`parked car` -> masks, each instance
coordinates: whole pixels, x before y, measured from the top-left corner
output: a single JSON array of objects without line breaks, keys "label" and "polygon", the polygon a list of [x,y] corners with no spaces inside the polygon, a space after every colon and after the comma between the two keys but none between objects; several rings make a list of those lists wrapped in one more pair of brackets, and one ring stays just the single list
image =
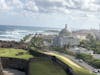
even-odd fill
[{"label": "parked car", "polygon": [[81,59],[79,59],[79,62],[82,63],[84,61]]},{"label": "parked car", "polygon": [[100,73],[100,69],[94,69],[93,72],[96,73]]}]

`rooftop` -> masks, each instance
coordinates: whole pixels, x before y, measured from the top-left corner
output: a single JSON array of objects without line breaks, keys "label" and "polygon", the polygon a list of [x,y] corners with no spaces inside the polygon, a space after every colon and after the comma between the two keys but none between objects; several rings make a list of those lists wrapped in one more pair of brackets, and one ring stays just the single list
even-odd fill
[{"label": "rooftop", "polygon": [[65,24],[65,28],[60,31],[59,36],[70,36],[71,34],[71,33],[67,28],[67,24]]}]

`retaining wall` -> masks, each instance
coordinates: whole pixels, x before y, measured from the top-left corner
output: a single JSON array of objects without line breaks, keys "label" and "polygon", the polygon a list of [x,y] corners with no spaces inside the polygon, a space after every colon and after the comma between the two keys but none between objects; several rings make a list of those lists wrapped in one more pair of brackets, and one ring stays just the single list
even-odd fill
[{"label": "retaining wall", "polygon": [[21,59],[13,58],[2,57],[1,59],[3,68],[10,68],[19,70],[25,72],[26,74],[27,75],[28,67],[28,61],[26,60]]},{"label": "retaining wall", "polygon": [[52,61],[59,64],[66,72],[68,75],[75,75],[75,74],[72,68],[68,66],[68,65],[64,63],[60,60],[54,56],[52,56]]},{"label": "retaining wall", "polygon": [[30,64],[29,66],[30,63],[38,60],[37,58],[43,59],[44,60],[45,59],[50,60],[55,63],[60,65],[66,72],[68,75],[75,75],[75,74],[72,68],[68,66],[68,65],[64,63],[60,60],[54,56],[47,55],[42,53],[40,53],[36,51],[30,51],[31,53],[32,54],[38,57],[34,58],[32,58],[28,60],[21,59],[15,58],[2,57],[1,59],[3,67],[5,68],[9,68],[16,69],[22,71],[23,71],[27,74],[25,75],[31,75],[29,74]]},{"label": "retaining wall", "polygon": [[[57,64],[58,64],[65,70],[68,75],[75,75],[75,74],[72,68],[68,66],[68,65],[64,63],[60,60],[54,56],[52,56],[40,53],[36,51],[30,51],[32,55],[34,53],[36,56],[41,58],[44,59],[50,60]],[[28,61],[32,62],[36,61],[38,60],[33,58]],[[28,75],[29,75],[29,74],[28,73]]]},{"label": "retaining wall", "polygon": [[0,75],[3,75],[3,71],[1,61],[0,62]]}]

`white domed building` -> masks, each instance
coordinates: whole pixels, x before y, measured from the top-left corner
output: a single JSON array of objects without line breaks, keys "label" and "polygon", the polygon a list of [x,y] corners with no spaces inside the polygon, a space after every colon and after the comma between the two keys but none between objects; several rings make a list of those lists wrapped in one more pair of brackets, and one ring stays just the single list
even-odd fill
[{"label": "white domed building", "polygon": [[67,29],[67,25],[65,25],[65,28],[60,31],[59,35],[54,38],[53,41],[53,46],[64,47],[65,45],[69,45],[73,47],[79,45],[79,41],[77,37],[76,39],[76,36],[73,36],[71,32]]}]

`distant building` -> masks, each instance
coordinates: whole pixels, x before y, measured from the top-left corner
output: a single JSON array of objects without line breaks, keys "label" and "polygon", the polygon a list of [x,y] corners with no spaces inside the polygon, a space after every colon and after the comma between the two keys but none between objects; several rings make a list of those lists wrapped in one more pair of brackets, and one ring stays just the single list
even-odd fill
[{"label": "distant building", "polygon": [[84,34],[79,34],[81,35],[77,35],[76,37],[81,40],[86,40],[86,35]]},{"label": "distant building", "polygon": [[99,24],[99,29],[97,33],[95,33],[97,41],[98,40],[100,40],[100,26]]},{"label": "distant building", "polygon": [[91,35],[95,40],[96,38],[96,34],[95,36],[94,30],[77,30],[79,31],[74,31],[73,34],[74,35],[81,41],[82,40],[87,40],[90,39],[86,37],[89,35]]},{"label": "distant building", "polygon": [[100,32],[99,31],[94,33],[96,37],[97,40],[100,40]]},{"label": "distant building", "polygon": [[66,45],[75,46],[79,45],[79,40],[74,36],[72,34],[69,30],[68,32],[67,25],[65,25],[65,28],[60,31],[59,35],[54,38],[53,41],[53,46],[65,47],[64,46]]}]

